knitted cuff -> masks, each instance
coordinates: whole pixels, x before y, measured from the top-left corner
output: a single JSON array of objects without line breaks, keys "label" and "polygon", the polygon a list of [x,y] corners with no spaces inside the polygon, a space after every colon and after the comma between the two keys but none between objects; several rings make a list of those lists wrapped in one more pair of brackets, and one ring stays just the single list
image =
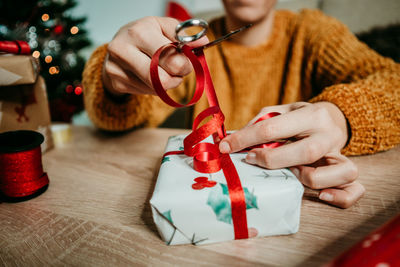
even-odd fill
[{"label": "knitted cuff", "polygon": [[111,97],[109,95],[104,89],[102,79],[102,70],[105,57],[107,53],[107,44],[97,48],[93,53],[91,57],[86,64],[83,74],[84,100],[85,105],[88,115],[96,126],[105,130],[116,131],[126,130],[138,126],[145,124],[147,118],[150,113],[152,99],[152,96],[146,95],[131,95],[122,100],[120,99],[117,101]]},{"label": "knitted cuff", "polygon": [[384,115],[395,111],[389,101],[384,101],[382,97],[371,91],[361,83],[355,83],[353,84],[339,84],[327,88],[318,96],[309,101],[313,103],[323,101],[327,101],[336,105],[343,113],[346,118],[351,129],[351,136],[346,147],[342,149],[342,154],[349,155],[371,154],[379,151],[386,150],[394,146],[395,143],[399,141],[399,137],[395,129],[388,128],[388,119],[384,119]]}]

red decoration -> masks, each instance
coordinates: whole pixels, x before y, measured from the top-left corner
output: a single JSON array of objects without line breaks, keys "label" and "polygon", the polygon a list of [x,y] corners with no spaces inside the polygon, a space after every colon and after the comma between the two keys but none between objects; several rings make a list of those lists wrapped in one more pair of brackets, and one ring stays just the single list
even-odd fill
[{"label": "red decoration", "polygon": [[61,25],[56,25],[53,30],[54,33],[58,35],[63,33],[64,29],[65,28]]},{"label": "red decoration", "polygon": [[170,1],[167,5],[166,12],[166,16],[174,18],[181,21],[184,21],[189,19],[193,17],[192,16],[183,6],[176,2],[172,1]]},{"label": "red decoration", "polygon": [[22,197],[32,195],[47,185],[49,182],[47,174],[43,172],[40,145],[44,140],[44,136],[39,133],[32,131],[13,131],[0,134],[0,190],[6,197]]},{"label": "red decoration", "polygon": [[30,54],[31,51],[29,46],[27,42],[23,41],[0,41],[0,52],[10,53],[15,54]]},{"label": "red decoration", "polygon": [[216,181],[208,180],[208,177],[198,177],[193,180],[197,183],[192,184],[192,188],[195,190],[199,190],[203,189],[207,187],[214,187],[217,183]]},{"label": "red decoration", "polygon": [[74,89],[75,88],[71,85],[67,85],[66,88],[66,92],[68,93],[72,93]]},{"label": "red decoration", "polygon": [[77,95],[81,95],[83,91],[81,86],[77,86],[76,88],[75,86],[74,93]]},{"label": "red decoration", "polygon": [[330,263],[325,266],[330,267],[334,267],[338,266],[342,267],[359,266],[367,267],[390,266],[400,266],[400,214],[370,234],[350,249],[342,254]]}]

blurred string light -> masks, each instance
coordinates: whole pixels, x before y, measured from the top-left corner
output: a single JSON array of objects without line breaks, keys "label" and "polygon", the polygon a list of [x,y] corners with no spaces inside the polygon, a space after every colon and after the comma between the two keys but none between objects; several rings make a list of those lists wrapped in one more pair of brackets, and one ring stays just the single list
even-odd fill
[{"label": "blurred string light", "polygon": [[73,28],[72,26],[70,30],[71,34],[73,34],[74,35],[78,33],[79,32],[79,28],[77,26],[73,26]]},{"label": "blurred string light", "polygon": [[26,33],[26,37],[29,45],[32,49],[34,49],[38,47],[38,43],[37,38],[38,37],[36,32],[36,28],[35,26],[31,26]]},{"label": "blurred string light", "polygon": [[71,85],[67,85],[65,91],[68,93],[72,93],[74,89],[75,88]]},{"label": "blurred string light", "polygon": [[77,64],[77,57],[76,53],[73,52],[73,51],[70,51],[66,52],[63,58],[65,62],[66,62],[68,66],[67,67],[71,68],[76,66]]},{"label": "blurred string light", "polygon": [[51,57],[53,56],[47,55],[45,58],[45,62],[47,63],[51,63],[53,58]]},{"label": "blurred string light", "polygon": [[35,58],[39,58],[40,56],[40,52],[36,50],[32,53],[32,56]]},{"label": "blurred string light", "polygon": [[72,92],[77,95],[81,95],[83,93],[83,89],[81,85],[79,85],[74,88],[74,86],[72,85],[67,85],[65,90],[67,94],[68,93],[72,93]]},{"label": "blurred string light", "polygon": [[62,33],[64,29],[63,26],[59,25],[56,25],[54,28],[54,33],[57,34],[61,34]]},{"label": "blurred string light", "polygon": [[43,14],[41,18],[43,20],[41,21],[45,21],[44,22],[49,20],[50,17],[49,16],[46,12],[45,14]]},{"label": "blurred string light", "polygon": [[78,95],[82,94],[83,91],[81,86],[76,86],[74,91],[76,95]]},{"label": "blurred string light", "polygon": [[59,67],[57,66],[53,66],[49,68],[49,73],[52,75],[58,74],[59,72]]},{"label": "blurred string light", "polygon": [[8,33],[9,30],[8,29],[5,25],[0,25],[0,34],[4,34],[4,35]]}]

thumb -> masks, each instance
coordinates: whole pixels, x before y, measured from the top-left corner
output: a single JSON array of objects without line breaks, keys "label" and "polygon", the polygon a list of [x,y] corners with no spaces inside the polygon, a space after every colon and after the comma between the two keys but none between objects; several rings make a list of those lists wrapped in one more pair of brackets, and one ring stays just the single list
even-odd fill
[{"label": "thumb", "polygon": [[[176,37],[176,33],[175,29],[176,27],[179,23],[179,21],[173,18],[167,17],[156,17],[157,20],[161,30],[164,36],[165,36],[172,41],[178,41]],[[208,43],[209,41],[207,37],[208,36],[204,36],[200,38],[199,39],[192,42],[188,43],[191,47],[196,47],[204,45]],[[189,36],[193,34],[187,33],[188,37]],[[194,33],[195,35],[198,31]]]}]

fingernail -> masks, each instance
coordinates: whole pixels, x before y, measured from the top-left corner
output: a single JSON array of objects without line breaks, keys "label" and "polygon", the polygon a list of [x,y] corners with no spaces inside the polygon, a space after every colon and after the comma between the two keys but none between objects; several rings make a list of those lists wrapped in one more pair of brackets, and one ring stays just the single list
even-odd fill
[{"label": "fingernail", "polygon": [[293,168],[290,168],[291,172],[297,177],[299,177],[300,173],[299,169],[295,167],[291,167]]},{"label": "fingernail", "polygon": [[246,157],[246,161],[251,164],[255,164],[256,162],[256,154],[251,152],[249,153],[248,153]]},{"label": "fingernail", "polygon": [[223,153],[229,153],[231,149],[228,143],[226,142],[221,142],[219,146],[220,152]]},{"label": "fingernail", "polygon": [[319,198],[320,199],[324,201],[330,202],[334,200],[334,199],[333,195],[325,192],[321,192],[323,193],[320,193]]}]

